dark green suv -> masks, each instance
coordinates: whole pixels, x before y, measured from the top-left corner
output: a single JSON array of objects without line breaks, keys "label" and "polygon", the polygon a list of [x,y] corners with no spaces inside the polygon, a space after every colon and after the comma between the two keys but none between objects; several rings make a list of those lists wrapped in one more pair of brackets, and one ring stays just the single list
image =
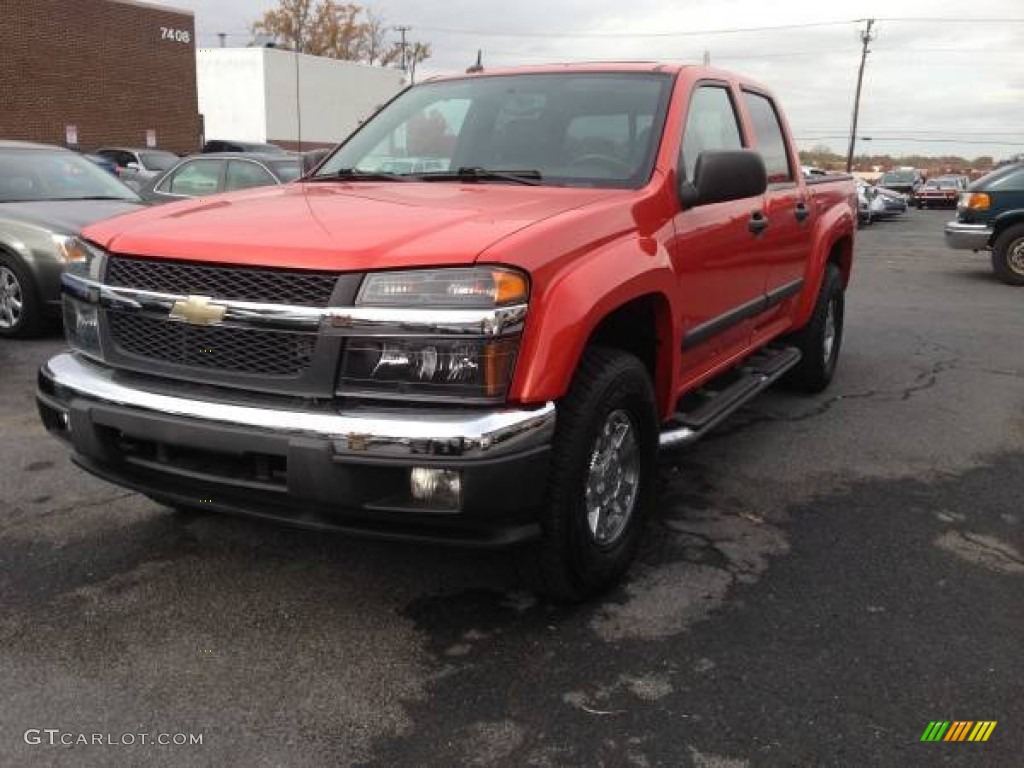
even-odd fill
[{"label": "dark green suv", "polygon": [[1024,163],[1016,163],[1001,167],[971,184],[959,199],[956,219],[945,226],[946,244],[953,248],[975,250],[990,250],[994,272],[1005,282],[1012,285],[1024,286]]}]

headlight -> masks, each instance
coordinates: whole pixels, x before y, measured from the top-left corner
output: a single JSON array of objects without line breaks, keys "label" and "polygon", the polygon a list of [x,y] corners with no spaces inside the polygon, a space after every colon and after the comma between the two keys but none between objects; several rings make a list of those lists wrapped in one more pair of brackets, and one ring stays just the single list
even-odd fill
[{"label": "headlight", "polygon": [[365,338],[353,338],[348,341],[339,378],[339,390],[346,394],[390,394],[394,396],[420,396],[483,400],[499,400],[504,398],[510,381],[518,348],[518,337],[494,340]]},{"label": "headlight", "polygon": [[52,237],[57,254],[68,272],[75,275],[99,281],[102,273],[106,253],[99,248],[76,236],[59,235],[55,234]]},{"label": "headlight", "polygon": [[[338,381],[338,393],[344,394],[386,397],[406,397],[490,401],[499,401],[505,398],[512,376],[519,345],[518,328],[497,337],[456,335],[435,332],[404,335],[351,336],[347,339]],[[395,325],[401,327],[402,309],[445,311],[446,315],[458,314],[458,310],[496,310],[528,303],[529,281],[523,273],[507,268],[483,266],[471,268],[453,268],[371,273],[364,279],[356,300],[357,305],[387,308],[399,318]]]},{"label": "headlight", "polygon": [[491,267],[480,267],[371,273],[365,278],[355,303],[365,306],[389,306],[449,308],[473,308],[507,306],[526,302],[528,298],[528,283],[525,275],[513,270]]}]

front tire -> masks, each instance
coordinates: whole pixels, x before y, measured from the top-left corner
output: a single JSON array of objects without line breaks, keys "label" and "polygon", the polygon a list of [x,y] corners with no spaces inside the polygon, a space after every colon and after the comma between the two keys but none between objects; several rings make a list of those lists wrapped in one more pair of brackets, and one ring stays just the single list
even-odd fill
[{"label": "front tire", "polygon": [[786,376],[784,381],[790,388],[809,393],[817,393],[826,389],[833,377],[838,363],[843,334],[845,306],[845,296],[840,269],[834,264],[828,263],[812,317],[805,327],[788,337],[788,342],[801,351],[801,360]]},{"label": "front tire", "polygon": [[1005,283],[1016,286],[1024,286],[1024,223],[1006,228],[994,242],[992,252],[992,264],[996,275]]},{"label": "front tire", "polygon": [[535,588],[559,602],[579,602],[605,591],[621,579],[633,560],[654,501],[658,422],[654,391],[646,367],[633,355],[610,348],[592,347],[585,351],[568,394],[560,401],[547,498],[542,520],[543,536],[526,558]]},{"label": "front tire", "polygon": [[6,253],[0,252],[0,338],[29,337],[38,335],[42,325],[42,309],[38,292],[29,272],[17,261]]}]

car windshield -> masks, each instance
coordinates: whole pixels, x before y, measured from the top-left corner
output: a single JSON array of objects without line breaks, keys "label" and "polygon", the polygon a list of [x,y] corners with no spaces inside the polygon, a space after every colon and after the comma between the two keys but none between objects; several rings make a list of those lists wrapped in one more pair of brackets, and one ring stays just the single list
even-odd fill
[{"label": "car windshield", "polygon": [[929,180],[926,186],[936,188],[948,188],[957,186],[957,179],[948,177],[940,177],[940,178]]},{"label": "car windshield", "polygon": [[916,174],[912,171],[892,171],[884,173],[880,182],[884,184],[889,183],[913,183],[916,179]]},{"label": "car windshield", "polygon": [[673,80],[668,74],[638,73],[577,73],[514,75],[471,78],[426,83],[407,90],[366,123],[325,162],[313,178],[343,177],[358,180],[360,174],[377,179],[398,176],[482,183],[513,183],[518,179],[546,185],[635,188],[649,180]]},{"label": "car windshield", "polygon": [[288,182],[296,180],[302,174],[302,169],[300,160],[279,161],[274,161],[269,163],[277,177],[283,182]]},{"label": "car windshield", "polygon": [[161,171],[166,170],[175,164],[180,158],[176,155],[170,152],[154,151],[141,152],[139,156],[146,169],[156,171]]},{"label": "car windshield", "polygon": [[0,149],[0,202],[13,202],[59,200],[106,199],[139,200],[138,196],[112,175],[78,154],[64,150]]}]

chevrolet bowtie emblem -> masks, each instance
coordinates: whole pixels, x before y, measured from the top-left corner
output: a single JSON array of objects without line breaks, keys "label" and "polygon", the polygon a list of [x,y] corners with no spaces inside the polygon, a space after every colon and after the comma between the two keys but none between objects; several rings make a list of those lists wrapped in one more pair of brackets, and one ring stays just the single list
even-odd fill
[{"label": "chevrolet bowtie emblem", "polygon": [[219,322],[225,315],[227,307],[210,304],[210,297],[200,296],[190,296],[185,300],[179,300],[174,303],[169,314],[169,318],[197,325],[207,325]]}]

